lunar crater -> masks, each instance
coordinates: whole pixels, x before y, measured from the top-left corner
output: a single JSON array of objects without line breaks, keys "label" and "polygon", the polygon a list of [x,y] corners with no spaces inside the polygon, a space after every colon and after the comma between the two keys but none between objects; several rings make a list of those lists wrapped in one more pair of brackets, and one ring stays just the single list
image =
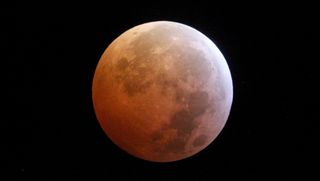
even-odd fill
[{"label": "lunar crater", "polygon": [[207,136],[203,134],[199,135],[193,142],[193,146],[195,147],[199,147],[204,145],[207,141]]}]

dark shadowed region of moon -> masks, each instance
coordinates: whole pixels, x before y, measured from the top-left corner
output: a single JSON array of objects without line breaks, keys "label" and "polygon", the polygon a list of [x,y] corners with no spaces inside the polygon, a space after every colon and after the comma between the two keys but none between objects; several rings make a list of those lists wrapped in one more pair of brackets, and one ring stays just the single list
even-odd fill
[{"label": "dark shadowed region of moon", "polygon": [[198,31],[183,24],[166,21],[158,21],[143,24],[132,28],[125,32],[112,42],[103,54],[97,66],[93,81],[92,93],[95,112],[101,126],[109,138],[122,149],[132,155],[145,160],[161,162],[167,162],[179,160],[192,156],[208,146],[217,136],[223,128],[229,115],[233,97],[233,91],[231,75],[227,64],[222,54],[212,41]]}]

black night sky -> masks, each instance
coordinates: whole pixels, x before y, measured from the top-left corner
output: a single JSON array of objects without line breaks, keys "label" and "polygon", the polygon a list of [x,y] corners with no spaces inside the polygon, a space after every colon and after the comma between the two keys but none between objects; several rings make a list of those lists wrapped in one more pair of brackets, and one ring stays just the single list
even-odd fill
[{"label": "black night sky", "polygon": [[[197,2],[178,4],[150,1],[144,5],[124,2],[116,2],[94,3],[90,1],[72,4],[56,3],[23,3],[1,8],[1,47],[3,51],[1,61],[1,72],[4,78],[1,87],[4,92],[1,97],[3,105],[0,122],[0,163],[3,167],[0,171],[0,180],[117,180],[183,180],[250,179],[260,180],[264,178],[278,179],[299,178],[313,178],[317,166],[316,158],[319,141],[316,135],[319,128],[315,125],[316,117],[316,108],[319,108],[317,85],[317,80],[316,36],[320,33],[315,30],[318,23],[314,6],[297,4],[219,4],[214,2],[202,3]],[[156,163],[144,161],[131,156],[121,150],[110,141],[100,127],[94,113],[91,95],[92,80],[97,63],[104,50],[115,38],[128,29],[139,24],[157,20],[167,20],[180,22],[196,28],[214,41],[226,58],[233,77],[234,89],[234,100],[227,124],[217,139],[207,148],[193,157],[173,163]]]}]

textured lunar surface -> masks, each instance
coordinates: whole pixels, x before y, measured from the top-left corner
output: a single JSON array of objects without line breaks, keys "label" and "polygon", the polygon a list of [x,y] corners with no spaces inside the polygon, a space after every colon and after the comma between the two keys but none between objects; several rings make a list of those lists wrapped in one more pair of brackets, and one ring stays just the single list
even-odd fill
[{"label": "textured lunar surface", "polygon": [[93,81],[92,93],[95,112],[101,126],[110,139],[123,150],[139,158],[151,161],[164,162],[174,161],[189,157],[197,153],[209,145],[217,136],[225,125],[231,107],[233,95],[232,80],[228,66],[222,54],[212,41],[198,31],[188,26],[178,23],[163,21],[159,21],[139,25],[125,32],[112,42],[102,56],[97,66]]}]

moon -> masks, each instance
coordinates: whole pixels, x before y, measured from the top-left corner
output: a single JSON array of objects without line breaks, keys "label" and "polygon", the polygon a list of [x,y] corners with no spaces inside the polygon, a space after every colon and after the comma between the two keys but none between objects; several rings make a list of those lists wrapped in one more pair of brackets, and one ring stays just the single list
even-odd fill
[{"label": "moon", "polygon": [[202,33],[191,27],[180,23],[167,21],[155,21],[136,26],[123,33],[110,44],[101,57],[96,68],[92,85],[92,94],[94,109],[98,120],[103,130],[113,143],[131,155],[145,160],[157,162],[170,162],[187,158],[199,152],[208,146],[216,138],[223,128],[229,116],[233,97],[233,88],[231,74],[225,58],[215,44]]}]

